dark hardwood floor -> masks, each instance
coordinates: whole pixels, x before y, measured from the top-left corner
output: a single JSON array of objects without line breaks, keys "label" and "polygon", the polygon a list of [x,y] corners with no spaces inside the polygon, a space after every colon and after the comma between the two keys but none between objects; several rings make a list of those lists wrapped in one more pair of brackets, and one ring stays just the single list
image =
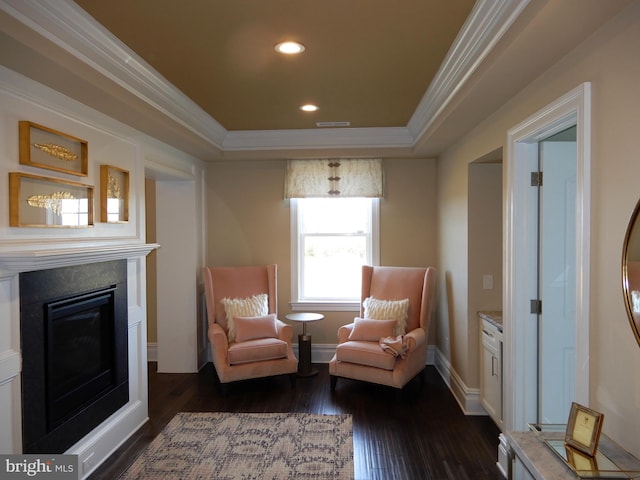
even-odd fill
[{"label": "dark hardwood floor", "polygon": [[229,386],[226,396],[221,395],[211,363],[197,374],[157,374],[155,363],[149,363],[149,421],[129,439],[91,476],[91,480],[116,479],[163,428],[178,411],[275,412],[302,412],[324,414],[351,413],[353,418],[355,480],[400,479],[498,480],[503,478],[497,469],[496,460],[499,431],[488,416],[465,416],[434,367],[427,366],[424,385],[416,378],[400,392],[390,388],[355,381],[339,379],[335,393],[331,392],[327,365],[315,365],[319,370],[318,376],[297,379],[296,388],[291,388],[288,377],[270,378],[236,383]]}]

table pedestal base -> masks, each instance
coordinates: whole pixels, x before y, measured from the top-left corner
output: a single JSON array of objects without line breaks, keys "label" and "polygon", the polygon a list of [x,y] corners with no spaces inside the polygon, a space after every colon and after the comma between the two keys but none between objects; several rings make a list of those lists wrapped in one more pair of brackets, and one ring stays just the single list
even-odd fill
[{"label": "table pedestal base", "polygon": [[318,374],[318,370],[312,368],[311,359],[311,335],[300,334],[298,335],[299,351],[299,356],[298,371],[297,375],[301,377],[309,377]]}]

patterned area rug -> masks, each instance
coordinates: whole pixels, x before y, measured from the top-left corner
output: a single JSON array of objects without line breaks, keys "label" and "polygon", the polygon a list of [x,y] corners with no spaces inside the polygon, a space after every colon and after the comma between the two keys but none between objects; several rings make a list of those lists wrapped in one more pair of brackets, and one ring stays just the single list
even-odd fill
[{"label": "patterned area rug", "polygon": [[291,413],[178,413],[127,470],[121,475],[120,480],[180,479],[184,480],[207,479],[224,480],[241,479],[245,480],[322,479],[353,479],[354,473],[353,456],[352,415],[323,415]]}]

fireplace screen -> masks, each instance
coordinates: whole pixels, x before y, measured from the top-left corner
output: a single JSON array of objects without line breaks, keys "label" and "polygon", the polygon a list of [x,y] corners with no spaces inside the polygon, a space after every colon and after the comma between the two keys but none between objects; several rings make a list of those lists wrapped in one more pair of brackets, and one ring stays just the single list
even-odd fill
[{"label": "fireplace screen", "polygon": [[23,453],[62,453],[88,433],[128,401],[128,362],[126,278],[126,261],[115,261],[20,274],[21,329],[23,364],[22,380],[23,414]]},{"label": "fireplace screen", "polygon": [[61,423],[66,417],[103,392],[113,384],[115,361],[113,317],[115,294],[115,288],[108,288],[100,291],[46,304],[47,328],[47,376],[47,389],[48,427],[52,429]]}]

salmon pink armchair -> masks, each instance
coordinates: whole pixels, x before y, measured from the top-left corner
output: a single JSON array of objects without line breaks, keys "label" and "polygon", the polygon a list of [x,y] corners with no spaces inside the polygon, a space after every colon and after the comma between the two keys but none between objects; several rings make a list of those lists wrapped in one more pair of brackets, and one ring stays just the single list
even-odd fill
[{"label": "salmon pink armchair", "polygon": [[352,323],[339,328],[336,352],[329,364],[329,371],[331,378],[331,389],[335,390],[338,377],[365,381],[401,389],[412,379],[423,372],[426,362],[428,327],[435,307],[437,272],[435,268],[375,266],[362,266],[362,285],[360,317]]},{"label": "salmon pink armchair", "polygon": [[211,344],[214,367],[223,389],[228,383],[241,380],[280,375],[289,375],[294,386],[298,362],[293,352],[291,341],[293,334],[293,328],[277,318],[277,265],[260,266],[228,267],[207,267],[203,268],[208,322],[208,337]]}]

